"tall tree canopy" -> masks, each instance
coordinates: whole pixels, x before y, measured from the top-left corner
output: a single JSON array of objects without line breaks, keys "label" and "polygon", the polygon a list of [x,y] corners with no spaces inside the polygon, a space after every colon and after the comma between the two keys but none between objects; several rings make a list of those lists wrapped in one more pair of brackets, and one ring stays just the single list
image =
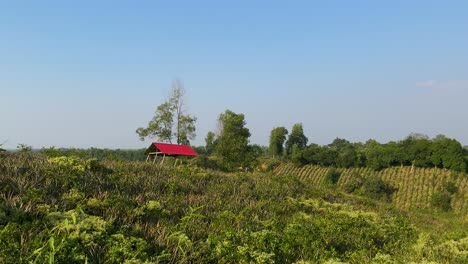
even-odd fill
[{"label": "tall tree canopy", "polygon": [[270,150],[271,155],[276,156],[280,156],[283,154],[284,146],[284,142],[285,142],[288,131],[285,127],[276,127],[272,129],[270,137],[269,152]]},{"label": "tall tree canopy", "polygon": [[219,133],[214,151],[216,155],[221,162],[221,166],[228,170],[243,166],[248,161],[249,143],[250,132],[248,128],[245,127],[246,123],[245,118],[243,114],[237,114],[229,110],[227,110],[219,116],[218,121]]},{"label": "tall tree canopy", "polygon": [[365,144],[359,143],[351,143],[344,139],[335,139],[331,144],[324,146],[320,146],[312,144],[302,150],[293,146],[289,155],[290,160],[299,164],[316,164],[324,166],[334,166],[346,168],[353,167],[360,167],[364,166],[377,170],[394,166],[438,167],[463,172],[467,171],[468,165],[468,161],[467,152],[457,140],[449,138],[443,135],[439,135],[432,139],[424,135],[414,133],[403,140],[395,142],[391,141],[382,145],[374,139],[368,140]]},{"label": "tall tree canopy", "polygon": [[207,154],[211,154],[213,151],[215,147],[216,143],[215,137],[215,133],[211,131],[209,131],[205,139],[205,143],[206,143],[205,147]]},{"label": "tall tree canopy", "polygon": [[290,135],[289,136],[287,141],[286,142],[286,150],[288,155],[292,153],[292,147],[296,144],[299,150],[300,150],[304,149],[307,145],[308,139],[304,134],[303,127],[302,123],[297,123],[295,124],[294,124]]},{"label": "tall tree canopy", "polygon": [[173,138],[179,144],[184,144],[188,145],[190,141],[195,138],[195,127],[196,117],[186,113],[184,98],[185,96],[185,91],[182,83],[178,80],[173,82],[170,94],[169,99],[157,107],[154,116],[146,128],[139,127],[136,131],[142,141],[147,137],[155,137],[160,141],[172,143]]},{"label": "tall tree canopy", "polygon": [[457,141],[453,139],[448,138],[443,135],[439,135],[433,140],[432,149],[431,147],[432,153],[431,160],[434,165],[438,167],[449,168],[458,171],[466,171],[466,160],[464,156],[464,151],[462,145]]}]

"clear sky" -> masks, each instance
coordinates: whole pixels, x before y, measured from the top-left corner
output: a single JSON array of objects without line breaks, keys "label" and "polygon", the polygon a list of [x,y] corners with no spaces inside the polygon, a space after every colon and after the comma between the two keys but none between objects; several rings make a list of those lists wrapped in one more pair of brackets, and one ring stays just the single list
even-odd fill
[{"label": "clear sky", "polygon": [[23,142],[34,147],[80,147],[133,148],[147,147],[149,141],[140,142],[134,129],[146,125],[153,115],[157,105],[163,102],[175,78],[182,80],[186,88],[189,112],[198,117],[196,145],[202,145],[207,132],[215,129],[217,116],[226,109],[245,114],[252,143],[267,144],[270,131],[274,126],[286,126],[289,130],[295,122],[302,122],[310,143],[326,144],[339,137],[354,141],[365,141],[370,138],[383,142],[402,139],[413,131],[433,136],[443,133],[468,145],[468,1],[202,1],[0,1],[0,143],[10,149]]}]

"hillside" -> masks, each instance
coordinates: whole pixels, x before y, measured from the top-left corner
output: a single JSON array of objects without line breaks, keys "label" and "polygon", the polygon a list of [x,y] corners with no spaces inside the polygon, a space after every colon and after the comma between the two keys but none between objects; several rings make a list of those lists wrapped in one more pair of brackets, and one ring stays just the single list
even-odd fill
[{"label": "hillside", "polygon": [[[463,173],[459,173],[443,169],[430,168],[393,167],[377,171],[367,168],[360,168],[338,169],[340,176],[337,185],[343,187],[351,181],[357,176],[366,177],[374,175],[380,177],[394,187],[396,190],[392,196],[392,202],[397,208],[405,210],[431,208],[431,198],[434,192],[441,191],[448,182],[453,182],[457,188],[457,192],[452,196],[451,206],[454,212],[464,214],[468,213],[468,176]],[[273,172],[278,175],[294,175],[298,177],[302,180],[308,180],[315,184],[322,184],[329,169],[330,168],[311,165],[300,167],[294,165],[290,163],[280,164]]]},{"label": "hillside", "polygon": [[[442,263],[465,263],[468,259],[468,243],[465,217],[459,213],[464,204],[455,199],[455,205],[462,204],[458,214],[434,211],[413,215],[397,209],[390,203],[360,195],[346,193],[337,188],[319,183],[326,168],[304,167],[297,176],[294,167],[286,164],[277,168],[275,173],[225,173],[187,165],[177,166],[159,166],[142,162],[104,161],[74,157],[48,157],[29,153],[2,154],[0,160],[0,263],[303,263],[403,263],[431,261]],[[345,182],[348,177],[345,170],[339,181]],[[414,188],[404,183],[400,191]],[[459,180],[465,187],[459,192],[465,194],[466,180]]]}]

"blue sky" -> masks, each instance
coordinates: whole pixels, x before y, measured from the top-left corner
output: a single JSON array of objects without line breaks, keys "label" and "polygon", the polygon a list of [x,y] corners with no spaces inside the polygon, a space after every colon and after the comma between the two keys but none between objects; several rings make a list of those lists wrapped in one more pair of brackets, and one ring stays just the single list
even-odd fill
[{"label": "blue sky", "polygon": [[217,116],[226,109],[245,114],[252,143],[267,144],[270,131],[274,126],[286,126],[289,130],[294,123],[302,122],[310,142],[326,144],[338,136],[355,142],[373,138],[383,142],[402,139],[413,131],[433,136],[443,133],[468,145],[468,28],[468,1],[101,1],[0,1],[0,143],[10,149],[23,142],[34,147],[84,147],[131,148],[147,147],[149,141],[141,142],[135,133],[136,128],[147,124],[158,104],[163,102],[174,79],[181,79],[186,87],[189,112],[198,117],[196,145],[202,145],[207,132],[215,129]]}]

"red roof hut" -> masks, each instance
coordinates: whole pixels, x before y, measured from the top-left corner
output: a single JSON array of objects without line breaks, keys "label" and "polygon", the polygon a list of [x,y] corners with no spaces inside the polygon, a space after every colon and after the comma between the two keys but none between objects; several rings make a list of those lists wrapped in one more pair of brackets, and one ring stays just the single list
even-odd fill
[{"label": "red roof hut", "polygon": [[198,156],[198,155],[190,146],[164,143],[159,143],[153,142],[145,152],[147,156],[146,162],[147,161],[148,161],[151,155],[154,155],[154,158],[153,163],[155,163],[156,159],[159,154],[163,156],[161,163],[161,165],[164,161],[165,156],[175,157],[184,156]]}]

